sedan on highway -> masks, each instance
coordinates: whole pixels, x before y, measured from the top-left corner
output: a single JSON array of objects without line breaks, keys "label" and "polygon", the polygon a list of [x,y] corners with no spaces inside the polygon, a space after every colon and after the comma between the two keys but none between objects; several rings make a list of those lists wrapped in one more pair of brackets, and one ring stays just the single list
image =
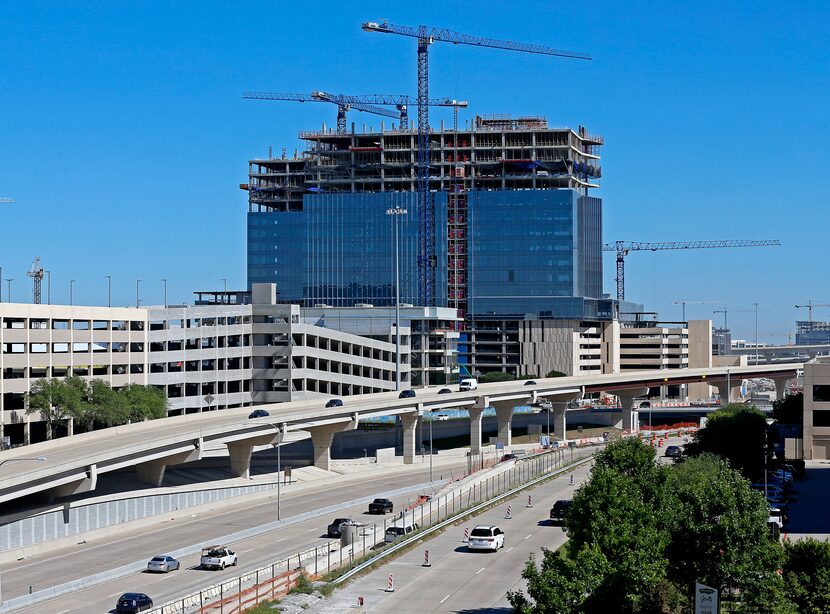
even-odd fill
[{"label": "sedan on highway", "polygon": [[327,530],[327,536],[331,538],[339,538],[341,535],[341,526],[342,524],[350,522],[350,518],[336,518],[332,523],[328,525]]},{"label": "sedan on highway", "polygon": [[470,533],[468,544],[468,550],[487,550],[496,551],[500,548],[504,548],[504,534],[498,527],[491,525],[477,525]]},{"label": "sedan on highway", "polygon": [[415,398],[416,394],[415,390],[409,389],[405,389],[400,392],[399,397],[400,398],[402,399],[407,398]]},{"label": "sedan on highway", "polygon": [[164,555],[159,555],[152,558],[147,565],[147,570],[151,572],[157,572],[168,573],[171,571],[180,569],[180,563],[181,562],[170,556]]},{"label": "sedan on highway", "polygon": [[132,592],[122,594],[118,599],[115,610],[119,614],[131,614],[153,609],[153,600],[145,594]]},{"label": "sedan on highway", "polygon": [[269,417],[269,412],[265,410],[261,409],[257,409],[250,413],[248,417],[249,419],[253,419],[265,417]]}]

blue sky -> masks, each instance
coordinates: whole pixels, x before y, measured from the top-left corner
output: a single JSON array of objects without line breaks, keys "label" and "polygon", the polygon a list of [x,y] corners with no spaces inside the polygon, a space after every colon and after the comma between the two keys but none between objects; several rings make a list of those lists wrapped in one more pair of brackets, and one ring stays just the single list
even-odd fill
[{"label": "blue sky", "polygon": [[[466,120],[476,113],[544,114],[553,125],[584,125],[607,138],[602,158],[605,240],[781,239],[781,248],[631,254],[627,262],[627,295],[668,318],[680,318],[679,299],[716,302],[686,307],[689,317],[707,318],[724,305],[731,310],[729,322],[736,336],[754,336],[753,302],[760,302],[760,338],[782,343],[800,313],[792,305],[808,301],[830,302],[827,246],[830,146],[830,7],[827,3],[733,2],[658,3],[654,2],[535,3],[427,1],[393,7],[387,3],[137,2],[109,1],[68,3],[9,0],[0,4],[0,196],[14,197],[16,204],[0,204],[0,265],[17,301],[31,295],[25,272],[36,255],[52,273],[52,302],[68,302],[69,279],[75,279],[75,303],[106,304],[106,275],[113,275],[113,305],[135,303],[135,279],[141,279],[142,303],[162,302],[162,278],[168,279],[170,301],[192,301],[192,290],[245,284],[245,194],[237,186],[246,181],[247,159],[298,147],[297,131],[334,122],[333,106],[242,101],[244,90],[308,92],[315,89],[355,93],[415,93],[415,43],[413,39],[361,32],[360,21],[387,18],[394,23],[438,25],[474,34],[591,52],[592,63],[440,44],[432,46],[430,92],[470,100]],[[605,260],[606,292],[613,292],[613,257]],[[379,118],[353,113],[353,121],[377,125]],[[830,319],[830,307],[816,310],[815,318]],[[434,112],[433,124],[451,115]]]}]

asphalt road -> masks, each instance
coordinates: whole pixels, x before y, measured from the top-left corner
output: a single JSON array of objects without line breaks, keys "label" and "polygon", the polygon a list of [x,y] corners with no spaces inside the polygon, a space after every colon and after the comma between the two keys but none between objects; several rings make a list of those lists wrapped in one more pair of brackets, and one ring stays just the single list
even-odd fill
[{"label": "asphalt road", "polygon": [[[161,524],[157,527],[128,531],[102,541],[88,543],[1,567],[3,599],[24,595],[31,584],[35,591],[161,554],[189,545],[213,543],[218,537],[275,520],[275,500],[271,498],[264,502],[237,509],[227,508]],[[182,570],[164,575],[141,573],[108,582],[17,611],[61,614],[111,611],[120,593],[131,591],[146,592],[158,604],[264,565],[320,542],[331,519],[327,516],[309,520],[230,545],[238,553],[240,566],[223,571],[203,571],[198,569],[198,555],[182,558]],[[418,465],[409,473],[384,473],[340,486],[321,484],[321,488],[283,495],[281,509],[283,519],[309,511],[368,495],[385,496],[385,492],[428,482],[428,467]],[[335,515],[351,516],[359,522],[371,522],[383,517],[364,514],[368,506],[343,509]],[[406,507],[408,496],[392,497],[396,511]],[[442,472],[466,466],[466,458],[455,464],[441,466]]]},{"label": "asphalt road", "polygon": [[[565,543],[566,537],[563,529],[548,522],[550,508],[557,499],[569,499],[591,469],[588,463],[575,470],[575,485],[570,485],[570,473],[524,492],[511,501],[513,519],[505,519],[506,503],[485,512],[457,526],[448,527],[443,533],[338,591],[329,599],[314,605],[309,611],[323,613],[340,614],[357,603],[358,596],[363,596],[367,612],[377,613],[424,612],[506,613],[510,610],[506,595],[507,591],[525,589],[520,573],[531,554],[541,555],[541,547],[555,549]],[[496,524],[506,533],[505,547],[496,553],[469,552],[463,541],[464,527],[471,529],[477,524]],[[395,592],[385,592],[389,573],[394,574]],[[429,549],[432,567],[423,567],[425,549]],[[526,507],[528,493],[533,496],[533,508]]]}]

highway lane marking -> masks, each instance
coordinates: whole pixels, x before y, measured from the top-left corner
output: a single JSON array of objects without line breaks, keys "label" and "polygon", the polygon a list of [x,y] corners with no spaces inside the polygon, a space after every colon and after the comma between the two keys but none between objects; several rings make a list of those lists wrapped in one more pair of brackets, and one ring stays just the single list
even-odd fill
[{"label": "highway lane marking", "polygon": [[475,575],[478,575],[483,572],[486,568],[487,567],[483,567],[477,571]]},{"label": "highway lane marking", "polygon": [[514,547],[510,547],[506,552],[508,553],[514,549]]},{"label": "highway lane marking", "polygon": [[61,611],[56,614],[65,614],[65,613],[70,611],[70,609],[66,609],[66,610]]},{"label": "highway lane marking", "polygon": [[522,539],[525,540],[526,540],[532,537],[532,534],[528,535],[524,538]]},{"label": "highway lane marking", "polygon": [[449,594],[443,598],[440,602],[440,604],[442,604],[450,598],[451,594]]}]

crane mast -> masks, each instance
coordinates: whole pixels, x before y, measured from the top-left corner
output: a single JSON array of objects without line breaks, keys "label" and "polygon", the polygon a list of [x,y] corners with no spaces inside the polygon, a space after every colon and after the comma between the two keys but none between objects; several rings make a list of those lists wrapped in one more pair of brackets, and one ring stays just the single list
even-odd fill
[{"label": "crane mast", "polygon": [[33,304],[42,304],[42,282],[45,272],[40,263],[40,257],[36,257],[26,275],[33,279]]},{"label": "crane mast", "polygon": [[633,251],[652,251],[698,249],[752,247],[781,246],[780,240],[715,240],[713,241],[669,242],[639,242],[617,241],[603,245],[603,251],[611,251],[616,252],[616,284],[617,300],[625,300],[625,281],[624,259]]},{"label": "crane mast", "polygon": [[380,22],[363,22],[362,27],[363,31],[401,35],[417,39],[417,93],[418,117],[417,136],[418,148],[417,163],[418,225],[418,288],[420,305],[435,306],[435,276],[437,261],[435,246],[435,212],[434,197],[429,191],[429,66],[429,47],[435,42],[441,42],[499,49],[517,52],[564,57],[574,59],[591,60],[590,56],[583,53],[559,50],[546,46],[479,37],[460,33],[447,29],[421,25],[416,27],[392,24],[385,20]]}]

